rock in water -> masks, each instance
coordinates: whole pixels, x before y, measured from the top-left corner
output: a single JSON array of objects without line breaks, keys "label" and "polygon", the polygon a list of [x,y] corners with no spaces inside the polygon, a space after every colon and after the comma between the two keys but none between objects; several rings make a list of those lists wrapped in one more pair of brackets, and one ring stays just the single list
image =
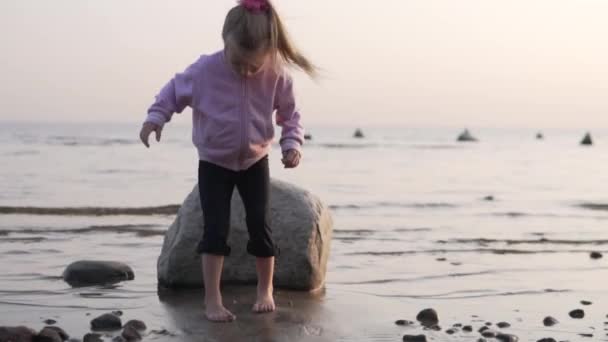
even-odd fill
[{"label": "rock in water", "polygon": [[590,133],[588,131],[582,140],[581,143],[581,145],[592,145],[593,143],[593,141]]},{"label": "rock in water", "polygon": [[356,129],[356,130],[353,135],[354,138],[364,138],[364,135],[361,129]]},{"label": "rock in water", "polygon": [[[328,208],[314,194],[287,183],[271,179],[271,216],[274,240],[281,253],[276,259],[274,282],[275,287],[308,291],[320,288],[324,282],[332,235],[332,219]],[[161,253],[158,259],[157,266],[159,285],[163,287],[174,288],[202,287],[201,258],[195,251],[203,233],[203,222],[198,187],[196,186],[183,203],[173,223],[166,233]],[[246,252],[246,246],[248,235],[245,223],[245,212],[237,190],[232,197],[231,214],[231,224],[228,244],[231,248],[231,255],[225,259],[222,280],[226,283],[237,283],[256,284],[257,280],[254,258]]]},{"label": "rock in water", "polygon": [[570,317],[577,319],[581,319],[584,318],[585,314],[583,310],[581,309],[577,309],[573,310],[569,313]]},{"label": "rock in water", "polygon": [[437,313],[434,309],[425,309],[418,313],[418,314],[416,318],[422,324],[426,326],[431,326],[436,325],[439,321]]},{"label": "rock in water", "polygon": [[457,141],[462,142],[477,142],[478,140],[470,133],[468,129],[466,129],[458,136]]},{"label": "rock in water", "polygon": [[558,320],[554,318],[555,317],[547,316],[543,321],[544,326],[552,326],[558,324]]},{"label": "rock in water", "polygon": [[595,259],[600,259],[604,256],[599,252],[595,251],[590,253],[590,258]]},{"label": "rock in water", "polygon": [[305,134],[304,137],[305,140],[312,140],[313,138],[311,134]]},{"label": "rock in water", "polygon": [[62,275],[64,280],[71,286],[84,286],[100,284],[114,283],[125,280],[134,280],[134,272],[129,266],[123,263],[111,261],[96,261],[84,260],[72,263],[66,268]]},{"label": "rock in water", "polygon": [[539,131],[536,135],[536,139],[538,140],[542,140],[544,139],[544,135],[540,132]]}]

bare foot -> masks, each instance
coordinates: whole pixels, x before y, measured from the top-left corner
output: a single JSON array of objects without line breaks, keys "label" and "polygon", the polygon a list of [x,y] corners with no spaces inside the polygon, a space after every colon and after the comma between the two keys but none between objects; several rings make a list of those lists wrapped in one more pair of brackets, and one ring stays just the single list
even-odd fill
[{"label": "bare foot", "polygon": [[276,308],[272,294],[272,290],[267,291],[258,291],[258,294],[256,302],[253,306],[252,310],[256,313],[266,313],[275,311]]},{"label": "bare foot", "polygon": [[216,322],[233,322],[237,317],[228,310],[221,304],[216,304],[208,305],[207,303],[205,310],[205,316],[209,321]]}]

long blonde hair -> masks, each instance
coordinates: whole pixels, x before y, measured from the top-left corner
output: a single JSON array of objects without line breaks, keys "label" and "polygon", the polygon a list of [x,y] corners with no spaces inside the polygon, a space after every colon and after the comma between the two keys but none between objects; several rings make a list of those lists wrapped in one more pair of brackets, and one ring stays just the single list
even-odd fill
[{"label": "long blonde hair", "polygon": [[259,0],[264,5],[263,9],[255,10],[246,7],[243,2],[231,9],[228,13],[225,20],[222,32],[222,37],[226,46],[244,55],[261,50],[271,51],[270,52],[276,67],[278,57],[286,64],[297,67],[313,78],[317,76],[318,68],[313,64],[297,49],[290,38],[284,25],[278,13],[270,0]]}]

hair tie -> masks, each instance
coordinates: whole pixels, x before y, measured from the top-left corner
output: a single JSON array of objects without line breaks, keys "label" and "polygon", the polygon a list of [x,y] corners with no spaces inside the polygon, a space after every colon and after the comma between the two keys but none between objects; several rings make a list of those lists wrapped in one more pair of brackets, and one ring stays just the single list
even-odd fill
[{"label": "hair tie", "polygon": [[257,12],[264,12],[268,11],[270,7],[268,1],[266,0],[239,0],[239,4],[248,10],[248,11],[256,13]]}]

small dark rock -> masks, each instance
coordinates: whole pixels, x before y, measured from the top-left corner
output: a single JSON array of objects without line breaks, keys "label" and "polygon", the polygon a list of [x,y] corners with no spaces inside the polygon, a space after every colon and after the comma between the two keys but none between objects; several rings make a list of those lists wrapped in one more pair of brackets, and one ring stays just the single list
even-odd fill
[{"label": "small dark rock", "polygon": [[129,266],[123,263],[111,261],[96,261],[84,260],[72,263],[63,272],[63,278],[69,285],[74,287],[79,286],[85,286],[99,284],[115,283],[125,280],[134,280],[134,272]]},{"label": "small dark rock", "polygon": [[115,336],[112,340],[112,342],[127,342],[123,336],[121,335],[117,336]]},{"label": "small dark rock", "polygon": [[403,338],[403,342],[426,342],[427,340],[425,335],[404,335]]},{"label": "small dark rock", "polygon": [[591,301],[583,300],[580,302],[582,305],[588,305],[586,306],[591,305],[592,305],[592,302]]},{"label": "small dark rock", "polygon": [[425,309],[419,312],[416,318],[422,324],[426,326],[431,326],[436,325],[439,321],[437,313],[434,309],[430,308],[429,309]]},{"label": "small dark rock", "polygon": [[460,262],[451,262],[450,264],[454,266],[459,266],[463,264]]},{"label": "small dark rock", "polygon": [[56,326],[48,326],[43,329],[50,329],[56,331],[59,335],[63,341],[69,339],[69,335],[61,328]]},{"label": "small dark rock", "polygon": [[453,324],[453,327],[460,327],[464,326],[460,323],[457,323]]},{"label": "small dark rock", "polygon": [[471,133],[470,133],[468,129],[466,129],[458,136],[457,141],[462,142],[476,142],[478,141],[477,138],[473,137]]},{"label": "small dark rock", "polygon": [[399,320],[395,321],[395,323],[396,325],[405,326],[414,324],[414,322],[407,320]]},{"label": "small dark rock", "polygon": [[[126,323],[125,323],[124,327],[129,327],[127,326],[134,328],[135,330],[142,331],[147,329],[147,327],[145,323],[143,321],[139,320],[130,320]],[[411,322],[412,324],[414,323],[412,322]]]},{"label": "small dark rock", "polygon": [[488,338],[493,338],[497,336],[497,333],[489,329],[482,332],[481,333],[482,336]]},{"label": "small dark rock", "polygon": [[115,310],[117,311],[112,311],[112,315],[113,314],[120,317],[124,314],[123,313],[121,310]]},{"label": "small dark rock", "polygon": [[473,330],[472,326],[470,325],[465,325],[462,329],[463,331],[468,332],[472,332]]},{"label": "small dark rock", "polygon": [[445,331],[446,333],[451,335],[457,332],[457,330],[452,328],[448,329]]},{"label": "small dark rock", "polygon": [[103,341],[101,337],[102,337],[102,335],[97,333],[86,333],[83,338],[83,342],[101,342]]},{"label": "small dark rock", "polygon": [[489,327],[485,326],[483,326],[479,328],[478,331],[479,333],[483,333],[485,331],[489,329]]},{"label": "small dark rock", "polygon": [[495,197],[490,195],[485,197],[482,199],[485,201],[494,201],[495,199]]},{"label": "small dark rock", "polygon": [[47,319],[43,321],[44,323],[48,325],[52,325],[58,322],[52,319]]},{"label": "small dark rock", "polygon": [[305,140],[312,140],[313,138],[311,134],[305,134],[304,137]]},{"label": "small dark rock", "polygon": [[122,326],[121,319],[117,316],[113,314],[109,313],[108,314],[104,314],[96,318],[91,321],[91,328],[94,330],[119,330]]},{"label": "small dark rock", "polygon": [[26,341],[31,341],[36,335],[36,331],[30,328],[23,326],[18,326],[16,327],[0,327],[0,341],[13,341],[17,342]]},{"label": "small dark rock", "polygon": [[571,318],[580,319],[584,318],[585,314],[583,310],[581,309],[576,309],[569,312],[569,315]]},{"label": "small dark rock", "polygon": [[553,317],[549,316],[547,316],[543,321],[544,326],[551,326],[555,325],[559,323],[558,320]]},{"label": "small dark rock", "polygon": [[590,253],[590,258],[593,259],[599,259],[603,257],[602,253],[598,252],[594,252],[596,251]]},{"label": "small dark rock", "polygon": [[553,338],[543,338],[539,340],[536,341],[539,342],[558,342]]},{"label": "small dark rock", "polygon": [[583,333],[578,334],[583,337],[593,337],[593,334]]},{"label": "small dark rock", "polygon": [[435,260],[440,261],[442,262],[448,260],[446,258],[440,257],[442,258],[438,258]]},{"label": "small dark rock", "polygon": [[38,334],[39,335],[35,336],[33,341],[38,342],[63,342],[63,340],[59,334],[56,330],[47,328],[43,328]]},{"label": "small dark rock", "polygon": [[491,322],[486,322],[485,325],[488,326],[492,326],[493,323]]},{"label": "small dark rock", "polygon": [[536,139],[539,140],[540,140],[544,139],[544,135],[540,132],[539,131],[536,135]]},{"label": "small dark rock", "polygon": [[593,140],[590,133],[588,131],[582,140],[580,144],[582,145],[586,145],[588,146],[593,145]]},{"label": "small dark rock", "polygon": [[122,332],[122,337],[127,341],[136,341],[141,340],[141,336],[135,328],[131,325],[127,326],[126,325]]},{"label": "small dark rock", "polygon": [[497,326],[500,328],[507,328],[511,326],[508,322],[499,322],[498,324],[497,322]]},{"label": "small dark rock", "polygon": [[516,342],[519,340],[517,336],[509,334],[498,333],[496,336],[496,339],[502,342]]},{"label": "small dark rock", "polygon": [[353,135],[354,138],[364,138],[364,135],[361,129],[357,128]]}]

